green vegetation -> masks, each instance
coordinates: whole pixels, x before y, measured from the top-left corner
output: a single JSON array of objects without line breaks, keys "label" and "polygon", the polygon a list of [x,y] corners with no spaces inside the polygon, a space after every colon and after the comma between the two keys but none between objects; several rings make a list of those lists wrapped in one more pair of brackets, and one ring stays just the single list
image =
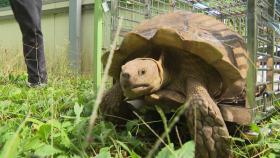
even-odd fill
[{"label": "green vegetation", "polygon": [[[83,79],[66,79],[62,81],[53,81],[49,87],[40,89],[28,89],[25,84],[26,75],[13,76],[11,74],[8,78],[1,78],[0,94],[1,92],[0,101],[0,131],[1,135],[0,140],[0,148],[2,148],[2,158],[9,148],[7,146],[14,136],[16,134],[15,140],[17,145],[11,145],[20,157],[28,157],[32,151],[37,155],[42,156],[48,156],[48,154],[57,154],[61,153],[71,155],[75,153],[83,154],[82,147],[84,129],[86,125],[87,118],[81,117],[91,110],[86,108],[92,103],[94,95],[92,91],[91,82]],[[63,153],[64,149],[68,153]],[[81,116],[82,111],[83,111],[83,115]]]},{"label": "green vegetation", "polygon": [[3,7],[7,7],[9,4],[9,0],[0,0],[0,8]]},{"label": "green vegetation", "polygon": [[[47,157],[53,155],[56,157],[88,157],[100,154],[98,157],[129,157],[137,158],[148,153],[157,137],[150,132],[140,120],[130,120],[124,127],[118,128],[110,122],[106,122],[100,116],[95,127],[92,132],[93,140],[89,147],[85,148],[85,139],[87,132],[88,122],[95,96],[93,89],[93,84],[91,80],[85,78],[75,77],[68,77],[63,79],[51,78],[49,87],[33,89],[27,88],[25,84],[26,75],[10,75],[0,77],[0,145],[1,157],[31,157],[35,155],[43,157]],[[255,142],[249,142],[239,138],[235,138],[234,153],[240,157],[244,158],[255,157],[271,158],[279,156],[280,152],[280,116],[276,115],[270,120],[259,126],[253,125],[252,129],[256,132],[261,134]],[[190,142],[178,149],[171,142],[158,153],[158,157],[177,157],[174,155],[188,155],[193,154],[194,143]],[[260,127],[264,127],[272,129],[270,136],[267,136]]]},{"label": "green vegetation", "polygon": [[[54,79],[50,82],[49,86],[45,88],[31,89],[25,86],[26,75],[9,76],[0,78],[0,141],[1,157],[31,157],[33,154],[41,157],[54,155],[57,157],[87,157],[95,155],[100,152],[100,155],[118,155],[117,157],[124,157],[128,154],[133,157],[138,157],[136,151],[142,156],[151,144],[146,143],[136,137],[137,133],[141,133],[143,124],[142,125],[136,120],[131,121],[119,132],[112,123],[102,121],[100,118],[97,124],[93,130],[93,141],[88,148],[85,148],[85,139],[91,107],[93,104],[95,95],[93,91],[93,83],[89,80],[82,78]],[[183,146],[181,150],[175,150],[172,145],[163,149],[159,155],[172,154],[181,155],[187,152],[194,153],[190,150],[193,149],[193,143],[189,142]]]},{"label": "green vegetation", "polygon": [[280,117],[279,112],[272,117],[268,120],[263,122],[259,125],[253,124],[251,126],[251,132],[255,132],[258,136],[253,138],[254,139],[245,139],[249,137],[241,132],[241,138],[234,137],[234,146],[233,151],[236,156],[242,158],[278,158],[280,155]]}]

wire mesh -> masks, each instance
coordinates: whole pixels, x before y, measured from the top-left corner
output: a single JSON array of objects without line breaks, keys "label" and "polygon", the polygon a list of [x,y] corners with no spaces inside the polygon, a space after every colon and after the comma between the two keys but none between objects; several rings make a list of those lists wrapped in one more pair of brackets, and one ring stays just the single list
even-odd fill
[{"label": "wire mesh", "polygon": [[280,90],[280,55],[279,48],[277,45],[277,38],[275,29],[271,27],[271,23],[279,22],[279,17],[277,17],[277,7],[279,4],[278,0],[272,1],[274,0],[258,0],[257,3],[257,53],[256,51],[257,59],[257,85],[262,86],[266,86],[267,89],[265,94],[256,98],[257,107],[256,108],[256,113],[262,114],[263,113],[270,113],[275,109],[274,105],[275,101],[278,101]]},{"label": "wire mesh", "polygon": [[[203,13],[214,16],[221,20],[231,28],[237,32],[244,36],[246,35],[246,4],[247,4],[245,0],[225,1],[219,1],[215,0],[207,1],[200,1],[200,4],[194,0],[117,0],[117,4],[114,8],[116,14],[113,15],[114,20],[117,21],[121,16],[124,17],[124,22],[121,35],[123,36],[125,33],[132,30],[134,26],[145,19],[147,19],[157,15],[180,10],[183,10]],[[116,26],[115,24],[112,29],[115,30]]]}]

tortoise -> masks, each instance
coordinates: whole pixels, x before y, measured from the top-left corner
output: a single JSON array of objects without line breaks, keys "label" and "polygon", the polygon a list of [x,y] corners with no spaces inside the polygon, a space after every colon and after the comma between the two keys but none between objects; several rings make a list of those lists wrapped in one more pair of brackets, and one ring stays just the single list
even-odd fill
[{"label": "tortoise", "polygon": [[[225,26],[224,24],[213,17],[203,14],[181,11],[176,12],[160,15],[144,21],[134,28],[135,29],[125,35],[121,44],[115,51],[109,73],[115,81],[112,87],[104,96],[101,105],[101,112],[107,115],[128,116],[131,112],[124,102],[126,100],[141,100],[145,103],[145,107],[154,107],[150,105],[162,105],[163,109],[167,113],[179,107],[188,101],[189,105],[185,112],[184,117],[190,133],[196,144],[196,158],[226,158],[232,156],[230,149],[231,143],[230,136],[217,103],[226,100],[236,100],[236,98],[244,97],[245,81],[248,68],[245,43],[242,37]],[[108,57],[108,53],[101,57],[104,65]]]}]

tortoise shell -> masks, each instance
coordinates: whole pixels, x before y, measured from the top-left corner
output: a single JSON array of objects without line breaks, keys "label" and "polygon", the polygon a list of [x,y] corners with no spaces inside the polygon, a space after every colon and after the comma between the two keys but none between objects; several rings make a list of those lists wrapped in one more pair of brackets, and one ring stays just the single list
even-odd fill
[{"label": "tortoise shell", "polygon": [[[154,45],[161,47],[171,47],[175,49],[183,50],[182,53],[191,53],[199,57],[212,66],[219,72],[223,82],[223,96],[226,98],[235,97],[241,93],[245,86],[245,79],[247,75],[248,66],[247,59],[247,52],[245,42],[243,38],[235,32],[226,27],[226,25],[213,17],[202,14],[187,12],[176,12],[162,15],[144,21],[134,28],[135,29],[125,35],[123,40],[118,49],[115,50],[109,73],[114,79],[118,80],[121,69],[121,66],[129,60],[139,57],[144,57]],[[104,65],[106,64],[108,53],[104,53],[102,60]]]}]

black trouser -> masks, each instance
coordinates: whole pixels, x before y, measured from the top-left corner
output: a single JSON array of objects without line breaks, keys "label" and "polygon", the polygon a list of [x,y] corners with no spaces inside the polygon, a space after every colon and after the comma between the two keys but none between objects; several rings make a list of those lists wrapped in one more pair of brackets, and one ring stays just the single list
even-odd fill
[{"label": "black trouser", "polygon": [[23,50],[24,54],[25,62],[27,66],[28,78],[28,82],[33,83],[47,83],[47,76],[45,60],[44,52],[43,37],[41,30],[41,20],[42,4],[42,0],[9,0],[16,19],[19,24],[22,33],[23,43]]}]

